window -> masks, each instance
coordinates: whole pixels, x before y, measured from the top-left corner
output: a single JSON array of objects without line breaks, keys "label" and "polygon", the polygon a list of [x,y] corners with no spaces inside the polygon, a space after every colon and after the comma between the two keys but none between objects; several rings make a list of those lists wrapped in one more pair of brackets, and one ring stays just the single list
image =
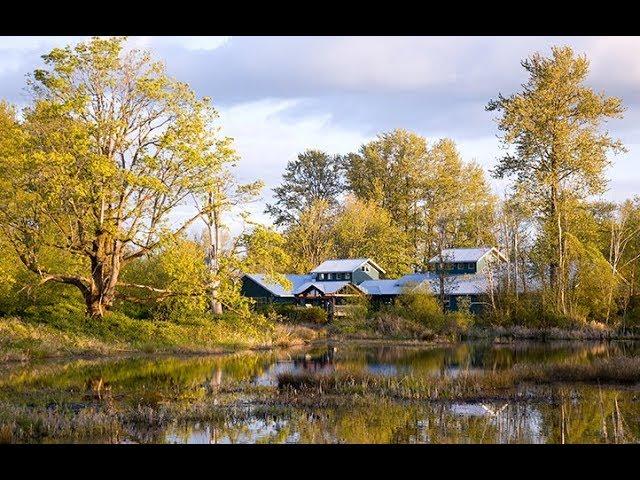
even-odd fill
[{"label": "window", "polygon": [[341,273],[337,273],[336,275],[336,279],[338,280],[342,280],[343,276],[343,274]]},{"label": "window", "polygon": [[344,276],[345,280],[351,280],[351,273],[345,273]]},{"label": "window", "polygon": [[320,273],[318,278],[320,279],[318,280],[324,280],[325,276],[325,274],[324,273]]},{"label": "window", "polygon": [[474,267],[474,263],[469,263],[468,262],[467,267],[469,270],[473,270]]},{"label": "window", "polygon": [[333,273],[329,273],[328,275],[327,273],[327,279],[329,280],[333,280]]},{"label": "window", "polygon": [[456,265],[457,269],[461,270],[464,269],[464,264],[460,263],[459,263]]}]

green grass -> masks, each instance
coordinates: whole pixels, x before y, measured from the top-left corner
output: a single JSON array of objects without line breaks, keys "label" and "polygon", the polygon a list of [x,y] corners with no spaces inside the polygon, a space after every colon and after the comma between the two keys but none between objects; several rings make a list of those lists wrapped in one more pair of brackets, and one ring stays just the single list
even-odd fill
[{"label": "green grass", "polygon": [[263,348],[304,343],[314,337],[313,333],[301,328],[285,327],[274,323],[259,315],[244,318],[234,315],[224,315],[217,318],[196,317],[180,322],[145,319],[133,319],[117,312],[110,312],[102,319],[88,319],[80,307],[68,305],[57,305],[52,307],[19,317],[0,317],[0,361],[23,360],[48,357],[81,355],[94,356],[132,352],[211,353],[246,348]]}]

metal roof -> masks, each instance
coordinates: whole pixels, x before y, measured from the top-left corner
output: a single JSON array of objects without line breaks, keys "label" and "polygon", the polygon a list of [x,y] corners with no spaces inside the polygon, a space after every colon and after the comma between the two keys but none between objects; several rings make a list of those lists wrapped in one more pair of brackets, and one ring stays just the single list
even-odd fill
[{"label": "metal roof", "polygon": [[407,282],[419,283],[429,279],[436,278],[437,274],[434,272],[428,272],[424,273],[414,273],[405,275],[397,280],[402,284],[409,283]]},{"label": "metal roof", "polygon": [[388,279],[386,280],[367,280],[359,284],[359,287],[366,293],[370,295],[399,295],[402,291],[402,284],[400,284],[398,279]]},{"label": "metal roof", "polygon": [[267,275],[263,274],[247,274],[245,275],[273,294],[282,297],[292,297],[293,295],[292,291],[301,285],[313,279],[314,275],[308,275],[286,274],[284,275],[292,284],[292,290],[289,290],[284,288],[280,283],[273,281],[273,279],[267,279]]},{"label": "metal roof", "polygon": [[353,272],[362,266],[366,263],[370,264],[375,268],[382,273],[386,271],[383,269],[372,260],[367,258],[360,258],[358,259],[338,259],[326,260],[310,272],[313,273],[321,273],[344,272]]},{"label": "metal roof", "polygon": [[[413,289],[419,290],[426,289],[435,295],[439,294],[440,290],[439,278],[435,275],[431,274],[411,274],[395,280],[370,280],[362,282],[359,287],[370,295],[399,295],[404,293],[406,287],[412,283],[414,284]],[[445,282],[445,293],[448,295],[470,295],[486,293],[488,290],[488,283],[487,278],[483,275],[472,274],[474,275],[463,275],[447,276]]]},{"label": "metal roof", "polygon": [[[443,249],[442,252],[443,261],[448,262],[476,262],[490,252],[493,251],[503,259],[507,259],[494,247],[483,247],[479,248],[461,248]],[[440,255],[437,255],[429,260],[429,263],[436,263],[440,261]]]}]

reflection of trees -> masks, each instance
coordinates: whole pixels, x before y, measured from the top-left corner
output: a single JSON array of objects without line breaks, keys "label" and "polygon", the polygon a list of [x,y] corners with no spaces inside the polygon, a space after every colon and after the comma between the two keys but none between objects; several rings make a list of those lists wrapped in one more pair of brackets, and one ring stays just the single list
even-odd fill
[{"label": "reflection of trees", "polygon": [[634,400],[631,392],[608,389],[600,389],[596,387],[583,387],[578,390],[579,398],[576,402],[574,391],[568,388],[559,389],[561,399],[558,405],[540,405],[540,411],[546,435],[550,443],[615,443],[638,442],[640,438],[640,405]]},{"label": "reflection of trees", "polygon": [[216,427],[218,441],[277,443],[287,441],[297,441],[305,443],[533,443],[543,442],[562,443],[560,423],[564,422],[566,443],[617,442],[637,442],[640,437],[639,408],[629,392],[602,391],[603,399],[601,407],[597,388],[581,392],[579,401],[565,393],[565,399],[559,404],[516,402],[464,406],[460,412],[447,403],[415,404],[402,404],[391,401],[383,401],[361,405],[333,406],[312,411],[308,408],[287,408],[286,413],[253,415],[250,419],[227,419]]},{"label": "reflection of trees", "polygon": [[52,395],[59,401],[78,399],[83,395],[87,384],[93,383],[97,379],[110,386],[113,396],[139,403],[155,402],[164,399],[196,399],[214,391],[225,381],[247,381],[263,373],[275,360],[274,353],[262,353],[209,357],[177,357],[124,359],[113,361],[75,361],[52,368],[47,366],[31,368],[3,379],[0,383],[0,391],[4,394],[19,397],[24,391],[36,396],[40,392],[48,397]]},{"label": "reflection of trees", "polygon": [[[61,405],[87,404],[84,395],[89,379],[97,379],[110,387],[109,395],[91,399],[92,405],[110,413],[126,402],[134,410],[140,405],[150,405],[157,411],[175,407],[174,412],[188,412],[190,405],[204,405],[203,410],[194,409],[193,415],[178,415],[182,424],[169,427],[175,441],[250,442],[347,442],[351,443],[424,442],[444,443],[557,442],[627,442],[640,440],[640,402],[633,401],[633,392],[588,386],[576,387],[543,387],[562,399],[556,404],[518,402],[478,405],[472,414],[460,413],[446,403],[401,404],[388,400],[311,409],[286,405],[276,408],[270,402],[253,404],[253,410],[243,404],[235,404],[237,389],[227,397],[217,397],[225,385],[249,381],[264,374],[276,360],[285,358],[301,368],[316,369],[337,368],[359,370],[373,364],[388,364],[417,375],[431,375],[454,367],[464,369],[480,366],[491,369],[507,368],[517,363],[584,362],[609,354],[638,353],[626,344],[580,343],[553,344],[522,344],[500,345],[469,343],[429,348],[338,345],[338,351],[322,346],[301,354],[265,352],[209,357],[155,357],[101,361],[77,360],[72,362],[35,365],[9,371],[0,376],[0,397],[17,405],[33,404],[44,410],[52,402]],[[167,440],[165,427],[150,428],[142,414],[140,422],[118,426],[112,441],[161,442]],[[210,396],[225,405],[220,408],[209,400]]]}]

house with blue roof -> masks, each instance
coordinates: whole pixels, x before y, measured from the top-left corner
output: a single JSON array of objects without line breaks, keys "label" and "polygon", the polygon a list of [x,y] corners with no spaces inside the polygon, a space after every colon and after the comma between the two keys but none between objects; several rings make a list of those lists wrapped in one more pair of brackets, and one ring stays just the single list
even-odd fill
[{"label": "house with blue roof", "polygon": [[286,288],[275,280],[259,273],[248,273],[243,276],[242,281],[241,293],[261,303],[290,303],[318,305],[333,311],[332,307],[347,303],[350,297],[365,295],[377,303],[390,303],[400,294],[417,289],[439,295],[441,286],[441,279],[446,278],[444,286],[447,308],[454,310],[458,308],[459,297],[468,297],[473,311],[481,310],[489,285],[487,274],[496,262],[503,262],[507,259],[494,247],[445,249],[430,260],[428,272],[409,274],[396,279],[385,279],[385,270],[369,258],[326,260],[306,275],[284,274],[291,284],[291,288]]}]

